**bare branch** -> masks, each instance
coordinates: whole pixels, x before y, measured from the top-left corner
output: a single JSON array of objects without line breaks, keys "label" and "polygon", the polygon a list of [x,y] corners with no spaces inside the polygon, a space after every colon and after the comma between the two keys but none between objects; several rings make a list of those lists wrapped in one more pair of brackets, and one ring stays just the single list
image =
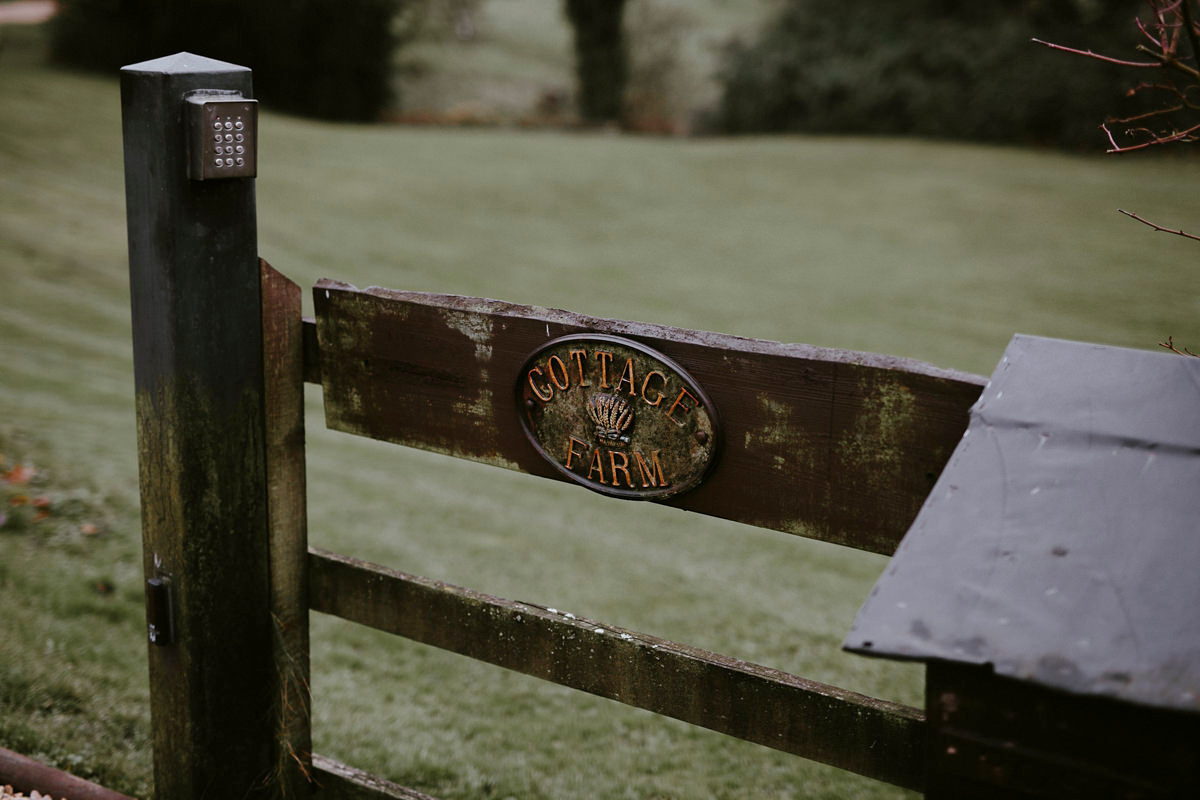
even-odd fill
[{"label": "bare branch", "polygon": [[[1200,81],[1181,86],[1169,79],[1162,83],[1150,83],[1142,82],[1126,91],[1125,97],[1133,97],[1143,92],[1155,91],[1173,95],[1183,106],[1179,109],[1200,110]],[[1188,95],[1197,95],[1198,99],[1194,100]]]},{"label": "bare branch", "polygon": [[1135,144],[1122,145],[1117,142],[1107,123],[1100,126],[1112,146],[1106,152],[1112,154],[1120,154],[1139,150],[1162,144],[1166,142],[1158,133],[1146,127],[1130,128],[1125,131],[1125,136],[1132,137],[1136,134],[1144,134],[1146,140]]},{"label": "bare branch", "polygon": [[1175,347],[1173,341],[1173,337],[1169,336],[1166,342],[1158,342],[1159,346],[1169,350],[1177,354],[1182,355],[1196,357],[1200,357],[1200,354],[1195,353],[1184,347],[1182,351]]},{"label": "bare branch", "polygon": [[1050,48],[1107,62],[1123,66],[1143,68],[1160,68],[1164,66],[1163,61],[1145,62],[1138,62],[1118,59],[1100,54],[1090,50],[1083,50],[1056,44],[1033,38],[1032,41]]},{"label": "bare branch", "polygon": [[[1200,141],[1200,128],[1196,112],[1200,112],[1200,31],[1196,17],[1199,10],[1193,8],[1200,0],[1148,0],[1148,12],[1133,17],[1142,39],[1133,49],[1148,56],[1150,60],[1136,60],[1112,57],[1089,50],[1063,46],[1037,39],[1032,41],[1053,49],[1127,68],[1140,69],[1160,69],[1155,79],[1141,82],[1125,94],[1143,101],[1140,109],[1122,118],[1115,115],[1100,127],[1110,143],[1109,153],[1124,153],[1171,143]],[[1109,126],[1121,125],[1121,144]]]},{"label": "bare branch", "polygon": [[[1127,124],[1158,116],[1167,115],[1184,110],[1185,106],[1182,103],[1174,106],[1166,107],[1123,118],[1113,118],[1107,121],[1112,123]],[[1163,87],[1152,87],[1155,88],[1165,88]]]},{"label": "bare branch", "polygon": [[[1135,49],[1153,56],[1160,60],[1152,66],[1176,69],[1194,78],[1200,78],[1200,71],[1193,67],[1179,60],[1172,51],[1165,48],[1160,51],[1156,51],[1143,45],[1138,45]],[[1128,62],[1090,54],[1095,58],[1126,66],[1149,66],[1144,62]]]},{"label": "bare branch", "polygon": [[1155,231],[1168,233],[1196,241],[1200,241],[1200,236],[1191,234],[1181,229],[1171,229],[1161,226],[1149,221],[1137,214],[1122,209],[1118,209],[1119,212],[1129,217],[1150,227]]},{"label": "bare branch", "polygon": [[1143,35],[1152,43],[1162,50],[1167,50],[1168,46],[1166,43],[1166,24],[1162,17],[1162,13],[1158,12],[1159,19],[1158,24],[1153,27],[1159,32],[1157,36],[1149,30],[1146,24],[1139,18],[1135,18],[1136,25]]},{"label": "bare branch", "polygon": [[1147,128],[1138,128],[1127,130],[1127,136],[1136,133],[1144,133],[1149,137],[1147,141],[1132,145],[1123,146],[1118,144],[1105,123],[1101,128],[1107,136],[1112,146],[1107,153],[1123,153],[1147,148],[1153,146],[1176,142],[1193,141],[1200,137],[1200,123],[1181,131],[1173,131],[1167,134],[1159,133]]},{"label": "bare branch", "polygon": [[1180,3],[1180,9],[1182,13],[1183,26],[1190,43],[1193,58],[1200,66],[1200,34],[1193,19],[1190,3],[1186,0]]},{"label": "bare branch", "polygon": [[1120,152],[1122,148],[1116,141],[1112,133],[1106,124],[1101,124],[1101,128],[1107,137],[1111,145],[1108,153]]}]

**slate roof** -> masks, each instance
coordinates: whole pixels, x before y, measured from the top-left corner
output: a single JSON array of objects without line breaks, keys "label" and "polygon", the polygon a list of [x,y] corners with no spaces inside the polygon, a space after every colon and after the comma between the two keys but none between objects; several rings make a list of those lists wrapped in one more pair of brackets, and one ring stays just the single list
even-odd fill
[{"label": "slate roof", "polygon": [[1200,358],[1017,335],[971,413],[969,427],[908,533],[856,619],[844,647],[866,655],[993,665],[997,673],[1076,693],[1109,696],[1140,704],[1200,712]]}]

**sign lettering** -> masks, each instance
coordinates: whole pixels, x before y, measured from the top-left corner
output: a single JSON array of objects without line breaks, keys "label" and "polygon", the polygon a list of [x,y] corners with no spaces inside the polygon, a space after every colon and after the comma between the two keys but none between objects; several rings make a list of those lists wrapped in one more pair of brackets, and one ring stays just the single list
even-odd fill
[{"label": "sign lettering", "polygon": [[632,499],[660,499],[689,490],[701,482],[713,464],[719,439],[716,410],[701,387],[678,365],[665,356],[637,342],[603,334],[568,336],[549,342],[528,358],[516,382],[518,406],[524,431],[536,450],[567,478],[602,493]]}]

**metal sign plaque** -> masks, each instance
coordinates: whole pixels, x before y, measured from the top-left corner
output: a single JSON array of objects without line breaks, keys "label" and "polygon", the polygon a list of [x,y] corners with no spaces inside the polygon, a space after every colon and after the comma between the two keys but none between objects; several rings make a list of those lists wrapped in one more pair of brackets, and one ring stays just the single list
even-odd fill
[{"label": "metal sign plaque", "polygon": [[705,392],[682,368],[663,355],[636,342],[600,333],[565,336],[547,343],[528,358],[519,375],[517,387],[518,406],[526,435],[541,455],[572,481],[604,494],[630,499],[660,499],[684,492],[699,484],[713,464],[719,437],[717,414]]}]

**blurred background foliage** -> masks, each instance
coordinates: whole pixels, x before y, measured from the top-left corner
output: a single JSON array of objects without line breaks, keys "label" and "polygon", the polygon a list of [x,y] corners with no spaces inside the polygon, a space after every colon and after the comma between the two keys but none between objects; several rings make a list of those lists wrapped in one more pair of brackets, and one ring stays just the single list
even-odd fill
[{"label": "blurred background foliage", "polygon": [[[722,3],[681,4],[670,0],[567,0],[539,5],[523,22],[560,38],[544,40],[554,59],[574,64],[574,74],[546,80],[522,101],[524,121],[613,125],[640,132],[732,134],[795,132],[903,135],[1079,148],[1100,146],[1097,126],[1113,113],[1135,111],[1122,96],[1135,79],[1114,65],[1072,58],[1032,43],[1035,38],[1122,55],[1133,53],[1140,0],[982,0],[970,3],[929,0],[779,0],[749,4],[741,20]],[[277,109],[325,119],[363,121],[385,119],[490,124],[513,120],[495,107],[503,102],[485,96],[447,115],[432,112],[420,90],[403,91],[430,73],[429,42],[439,42],[436,60],[445,63],[447,48],[466,49],[512,33],[492,28],[485,0],[261,0],[252,4],[226,0],[64,0],[54,25],[53,56],[60,64],[110,72],[123,65],[183,50],[253,67],[258,97]],[[479,65],[499,76],[504,65]],[[723,31],[702,24],[715,18]],[[525,30],[525,41],[543,41]]]},{"label": "blurred background foliage", "polygon": [[373,121],[392,100],[392,55],[403,39],[406,0],[259,0],[250,3],[233,0],[62,0],[52,28],[52,56],[60,64],[111,74],[124,65],[185,51],[250,67],[254,72],[256,96],[278,109],[326,119]]},{"label": "blurred background foliage", "polygon": [[968,4],[943,0],[789,0],[753,41],[732,43],[721,72],[722,97],[707,126],[724,133],[787,132],[852,133],[903,135],[1072,147],[1094,147],[1099,140],[1097,127],[1121,102],[1122,90],[1134,84],[1119,66],[1069,57],[1034,44],[1033,38],[1120,54],[1132,54],[1138,36],[1134,20],[1142,3],[1135,0],[977,0]]}]

